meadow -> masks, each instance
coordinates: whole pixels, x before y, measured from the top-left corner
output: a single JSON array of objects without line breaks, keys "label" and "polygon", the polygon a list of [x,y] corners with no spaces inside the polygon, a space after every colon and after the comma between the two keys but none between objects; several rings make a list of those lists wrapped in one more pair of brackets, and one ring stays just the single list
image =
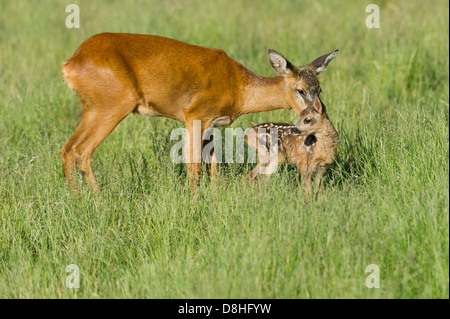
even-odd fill
[{"label": "meadow", "polygon": [[[204,0],[132,1],[0,1],[0,298],[449,298],[449,5],[447,1],[319,1],[281,0],[272,1]],[[275,76],[267,57],[268,48],[276,49],[296,65],[302,65],[339,47],[341,53],[320,76],[323,101],[341,139],[337,160],[325,174],[323,196],[308,202],[295,169],[284,166],[269,180],[250,185],[243,178],[255,164],[222,164],[216,181],[211,181],[204,173],[194,202],[191,196],[186,166],[170,162],[170,132],[183,124],[170,119],[129,115],[102,144],[93,155],[93,168],[102,193],[94,196],[79,178],[79,192],[72,192],[65,183],[59,151],[81,119],[82,107],[75,94],[62,80],[61,65],[87,37],[104,31],[156,34],[211,48],[221,48],[252,71],[265,76]],[[279,110],[242,116],[231,126],[245,128],[266,121],[295,123],[297,116],[294,111]],[[65,6],[73,2],[80,6],[80,29],[67,29]],[[75,264],[80,268],[80,289],[66,288],[66,265]],[[381,28],[366,28],[367,4],[379,4]],[[380,288],[366,288],[366,267],[372,263],[380,267]]]}]

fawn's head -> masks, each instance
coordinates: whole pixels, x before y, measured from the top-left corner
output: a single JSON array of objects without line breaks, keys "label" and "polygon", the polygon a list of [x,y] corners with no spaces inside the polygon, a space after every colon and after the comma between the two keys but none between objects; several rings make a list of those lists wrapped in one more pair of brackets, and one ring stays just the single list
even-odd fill
[{"label": "fawn's head", "polygon": [[326,112],[325,105],[321,101],[319,97],[314,103],[309,102],[307,108],[300,112],[298,121],[295,128],[300,131],[302,135],[316,134],[324,130],[324,126],[326,125],[329,120]]},{"label": "fawn's head", "polygon": [[299,114],[308,107],[309,104],[321,103],[319,96],[321,90],[318,78],[318,75],[323,72],[331,60],[338,54],[339,50],[336,50],[320,57],[316,59],[307,65],[296,68],[281,54],[274,50],[269,50],[268,53],[269,59],[272,66],[277,73],[283,77],[285,84],[285,95],[290,106]]}]

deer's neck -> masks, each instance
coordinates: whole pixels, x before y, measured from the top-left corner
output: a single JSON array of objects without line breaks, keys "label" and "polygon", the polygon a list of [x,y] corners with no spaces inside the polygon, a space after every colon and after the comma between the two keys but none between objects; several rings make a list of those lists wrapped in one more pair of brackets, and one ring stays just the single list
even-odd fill
[{"label": "deer's neck", "polygon": [[253,113],[281,109],[291,109],[284,97],[285,86],[283,78],[281,76],[271,77],[266,77],[260,76],[248,70],[247,71],[247,82],[243,87],[241,92],[242,96],[241,114]]},{"label": "deer's neck", "polygon": [[315,134],[317,141],[326,152],[328,155],[334,158],[336,155],[336,153],[339,141],[339,136],[337,132],[328,117],[327,116],[323,129]]}]

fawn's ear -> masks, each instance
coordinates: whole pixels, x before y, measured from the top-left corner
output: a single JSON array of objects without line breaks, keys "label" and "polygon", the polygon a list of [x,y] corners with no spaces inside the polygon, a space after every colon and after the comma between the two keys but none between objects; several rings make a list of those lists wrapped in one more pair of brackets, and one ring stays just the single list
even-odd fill
[{"label": "fawn's ear", "polygon": [[311,66],[315,68],[316,69],[316,73],[319,74],[324,71],[327,66],[332,59],[338,54],[339,50],[338,48],[337,50],[333,51],[318,58],[309,64]]},{"label": "fawn's ear", "polygon": [[294,70],[294,66],[282,55],[276,51],[269,48],[268,52],[268,56],[271,64],[274,69],[279,75],[283,76],[289,73],[293,70]]},{"label": "fawn's ear", "polygon": [[316,110],[319,114],[322,114],[324,110],[324,106],[322,102],[318,96],[317,95],[314,101],[314,104],[313,105]]}]

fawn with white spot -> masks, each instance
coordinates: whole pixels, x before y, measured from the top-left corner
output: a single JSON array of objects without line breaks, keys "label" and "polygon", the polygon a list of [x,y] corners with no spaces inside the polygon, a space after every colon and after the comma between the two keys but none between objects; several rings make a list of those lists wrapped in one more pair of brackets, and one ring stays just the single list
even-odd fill
[{"label": "fawn with white spot", "polygon": [[[309,196],[312,194],[312,182],[314,178],[318,186],[317,196],[320,193],[323,174],[327,166],[333,162],[337,154],[337,149],[339,142],[339,136],[328,117],[323,103],[311,103],[307,108],[300,113],[299,120],[296,125],[281,123],[265,123],[257,125],[247,131],[247,143],[258,150],[259,164],[246,176],[251,179],[255,179],[260,174],[268,178],[272,174],[267,170],[263,171],[271,161],[274,147],[278,147],[277,164],[286,163],[296,165],[301,175],[304,186]],[[276,144],[270,140],[270,128],[278,129],[278,132]]]}]

